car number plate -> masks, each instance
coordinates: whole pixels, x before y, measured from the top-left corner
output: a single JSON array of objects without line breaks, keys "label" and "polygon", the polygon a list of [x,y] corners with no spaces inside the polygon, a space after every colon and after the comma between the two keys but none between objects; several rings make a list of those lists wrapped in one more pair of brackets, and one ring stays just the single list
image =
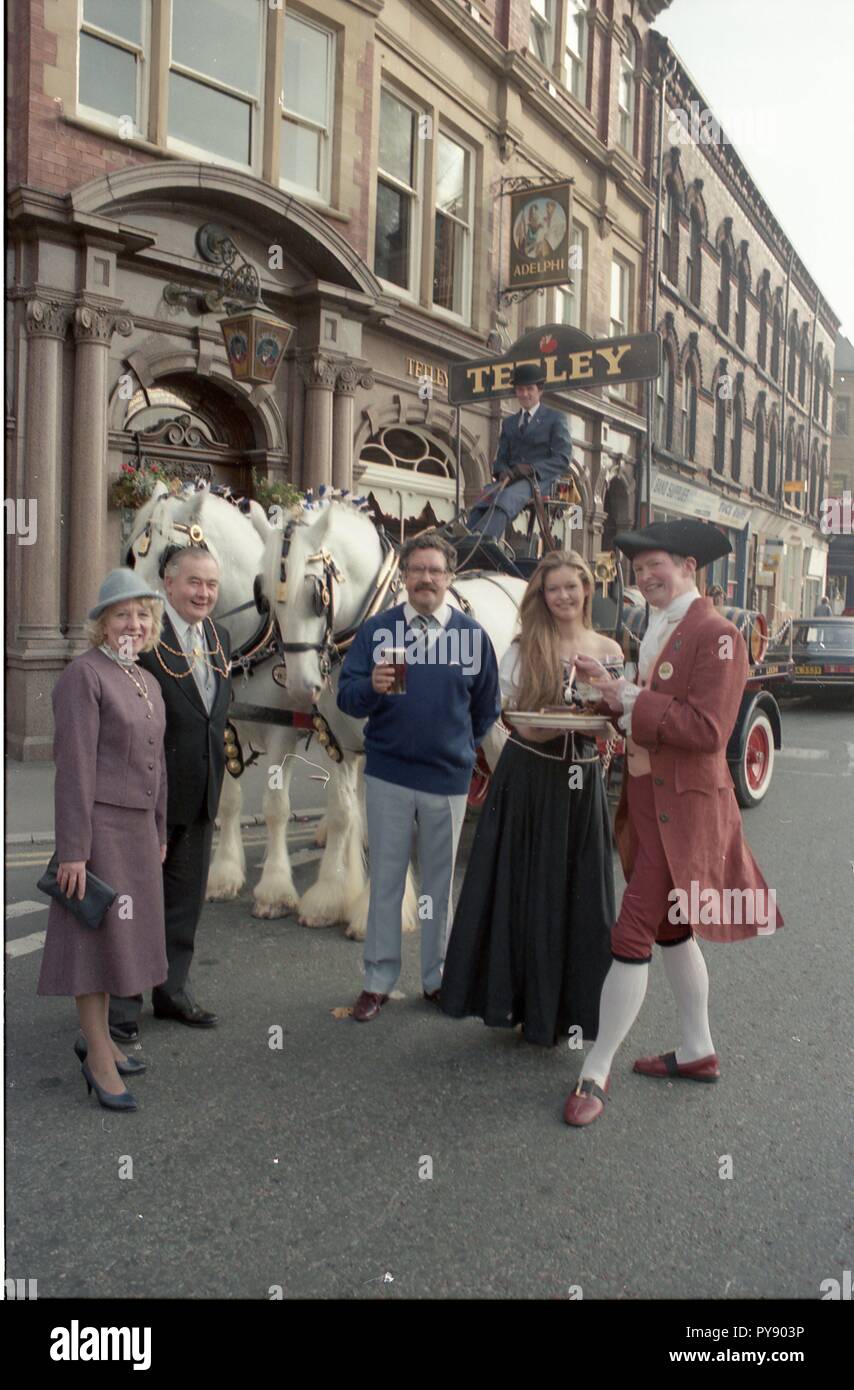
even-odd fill
[{"label": "car number plate", "polygon": [[818,675],[822,674],[822,668],[817,665],[798,665],[795,669],[795,675]]}]

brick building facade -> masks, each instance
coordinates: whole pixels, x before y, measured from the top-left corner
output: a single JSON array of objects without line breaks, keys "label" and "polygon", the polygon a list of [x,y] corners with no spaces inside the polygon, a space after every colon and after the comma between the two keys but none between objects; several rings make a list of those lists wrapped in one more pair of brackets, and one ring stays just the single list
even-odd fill
[{"label": "brick building facade", "polygon": [[663,340],[664,366],[657,390],[652,502],[656,511],[707,515],[730,530],[735,554],[717,566],[713,577],[726,588],[730,602],[763,611],[774,628],[793,611],[810,611],[824,584],[828,542],[820,530],[821,502],[828,494],[832,356],[839,321],[686,70],[677,62],[668,81],[664,123],[658,327]]},{"label": "brick building facade", "polygon": [[[471,499],[488,479],[502,417],[498,402],[464,407],[458,433],[445,388],[448,366],[512,341],[531,325],[566,321],[594,338],[649,329],[655,216],[657,41],[651,27],[668,0],[122,0],[12,0],[8,8],[7,496],[37,503],[38,543],[10,546],[7,590],[8,748],[18,758],[49,756],[52,735],[48,697],[57,674],[82,645],[84,617],[104,573],[122,557],[122,514],[110,506],[110,484],[123,462],[147,458],[188,477],[201,474],[248,491],[252,472],[309,487],[331,482],[369,494],[393,534],[419,529]],[[772,382],[713,331],[720,228],[731,216],[734,253],[749,242],[748,333],[754,339],[763,270],[773,306],[786,274],[787,242],[754,187],[731,165],[709,168],[706,150],[685,148],[679,164],[686,183],[679,235],[690,233],[689,185],[704,177],[703,300],[693,311],[662,278],[658,318],[673,376],[672,411],[698,358],[697,456],[659,446],[652,468],[689,489],[667,499],[676,511],[702,490],[747,509],[743,547],[755,546],[757,507],[803,531],[810,519],[778,499],[750,495],[751,445],[761,390],[770,422]],[[549,400],[569,413],[584,526],[565,538],[590,559],[636,516],[647,436],[645,387],[581,390]],[[201,296],[217,286],[219,271],[201,253],[200,228],[223,228],[260,276],[264,302],[296,329],[274,386],[248,390],[231,377],[218,321]],[[508,179],[571,180],[578,265],[572,284],[511,304],[499,301],[509,236]],[[742,479],[709,468],[719,358],[744,375]],[[812,326],[827,362],[837,322],[795,257],[788,306],[799,334]],[[826,426],[801,407],[797,382],[787,412],[823,465]]]}]

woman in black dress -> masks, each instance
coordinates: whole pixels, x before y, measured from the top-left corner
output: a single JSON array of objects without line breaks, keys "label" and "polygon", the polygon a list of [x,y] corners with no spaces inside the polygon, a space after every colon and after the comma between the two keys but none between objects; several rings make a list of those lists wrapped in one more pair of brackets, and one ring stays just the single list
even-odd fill
[{"label": "woman in black dress", "polygon": [[[479,1016],[488,1026],[509,1028],[522,1023],[525,1040],[550,1047],[576,1027],[584,1038],[596,1038],[600,989],[610,965],[610,933],[615,915],[611,834],[602,769],[594,739],[515,725],[492,777],[488,797],[482,809],[449,940],[441,991],[441,1009],[451,1017]],[[536,711],[575,696],[571,674],[577,654],[591,655],[615,667],[623,662],[619,644],[593,631],[591,616],[594,581],[588,565],[577,552],[549,553],[532,576],[520,608],[521,632],[501,661],[500,678],[506,706]]]}]

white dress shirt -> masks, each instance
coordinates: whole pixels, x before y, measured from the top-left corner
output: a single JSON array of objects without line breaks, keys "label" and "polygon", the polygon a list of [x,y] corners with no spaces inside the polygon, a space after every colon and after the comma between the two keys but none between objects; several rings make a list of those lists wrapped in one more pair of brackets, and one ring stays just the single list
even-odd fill
[{"label": "white dress shirt", "polygon": [[[197,625],[183,618],[166,599],[164,607],[184,651],[192,668],[192,673],[207,710],[210,712],[216,692],[215,676],[209,665],[211,658],[207,646],[207,637],[201,619]],[[193,656],[196,649],[201,652],[201,656]]]},{"label": "white dress shirt", "polygon": [[627,734],[631,736],[631,716],[635,702],[653,670],[661,652],[669,640],[674,628],[683,618],[691,605],[700,595],[695,585],[686,592],[678,596],[663,609],[651,608],[649,623],[639,650],[638,673],[642,685],[624,681],[620,692],[623,704],[623,716],[619,722]]}]

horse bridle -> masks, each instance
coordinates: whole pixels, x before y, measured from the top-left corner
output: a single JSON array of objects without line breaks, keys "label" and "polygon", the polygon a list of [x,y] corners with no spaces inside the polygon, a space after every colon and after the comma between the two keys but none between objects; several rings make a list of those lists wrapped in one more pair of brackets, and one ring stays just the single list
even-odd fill
[{"label": "horse bridle", "polygon": [[[307,575],[305,579],[313,584],[312,605],[316,616],[326,619],[321,642],[280,642],[280,649],[285,655],[315,651],[319,653],[319,666],[322,679],[328,680],[335,665],[339,663],[350,646],[361,624],[385,606],[391,592],[398,592],[401,582],[398,571],[398,555],[385,533],[378,530],[383,557],[366,602],[351,627],[337,634],[335,630],[334,580],[342,584],[346,580],[331,553],[324,548],[306,558],[306,564],[320,561],[322,568],[322,575]],[[295,526],[305,524],[294,518],[283,532],[277,602],[287,602],[287,560]]]}]

